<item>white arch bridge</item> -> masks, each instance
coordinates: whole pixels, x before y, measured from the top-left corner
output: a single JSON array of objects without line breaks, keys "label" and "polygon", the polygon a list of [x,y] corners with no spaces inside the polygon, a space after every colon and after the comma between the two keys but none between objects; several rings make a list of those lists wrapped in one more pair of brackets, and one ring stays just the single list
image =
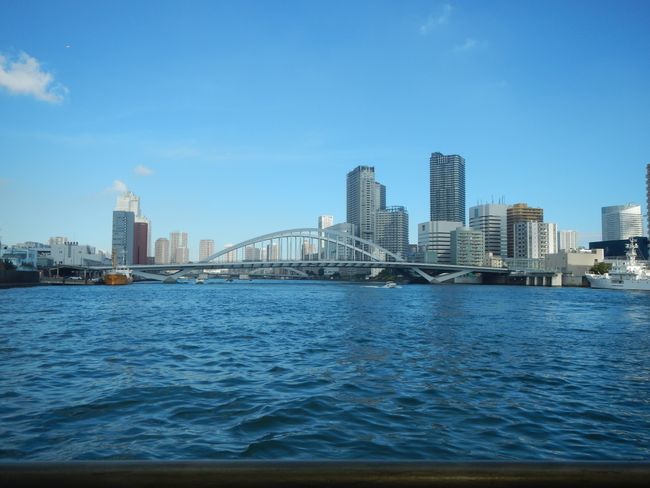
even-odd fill
[{"label": "white arch bridge", "polygon": [[[335,268],[351,270],[355,268],[396,268],[422,277],[431,283],[440,283],[470,273],[508,274],[509,270],[502,268],[484,267],[410,262],[370,241],[345,233],[326,229],[322,230],[314,228],[298,228],[271,233],[242,242],[218,252],[199,262],[184,264],[134,265],[130,266],[133,273],[143,278],[170,282],[184,276],[210,270],[225,270],[232,273],[252,274],[261,270],[283,269],[290,270],[296,275],[307,276],[304,270],[324,268]],[[110,267],[90,267],[95,271],[110,269]]]}]

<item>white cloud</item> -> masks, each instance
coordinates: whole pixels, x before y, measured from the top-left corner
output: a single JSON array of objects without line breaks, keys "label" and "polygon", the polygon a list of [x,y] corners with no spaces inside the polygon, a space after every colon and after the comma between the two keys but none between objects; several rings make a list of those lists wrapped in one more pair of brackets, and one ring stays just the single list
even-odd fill
[{"label": "white cloud", "polygon": [[31,95],[40,100],[54,103],[61,102],[68,91],[64,86],[54,81],[53,75],[47,72],[42,69],[38,60],[28,55],[27,53],[21,52],[16,59],[11,60],[0,54],[0,87],[4,88],[13,94]]},{"label": "white cloud", "polygon": [[437,27],[448,23],[451,17],[452,12],[453,8],[451,4],[445,3],[442,7],[441,11],[436,14],[430,15],[425,22],[421,25],[419,30],[422,35],[428,34],[429,32]]},{"label": "white cloud", "polygon": [[455,46],[453,50],[456,52],[460,52],[467,51],[471,50],[477,47],[479,43],[474,39],[470,38],[466,38],[464,42],[461,44]]},{"label": "white cloud", "polygon": [[150,168],[146,167],[143,165],[139,165],[134,168],[134,173],[141,176],[148,176],[153,174],[155,172]]},{"label": "white cloud", "polygon": [[128,191],[128,189],[125,183],[119,180],[115,180],[112,186],[105,189],[106,193],[123,193],[127,191]]}]

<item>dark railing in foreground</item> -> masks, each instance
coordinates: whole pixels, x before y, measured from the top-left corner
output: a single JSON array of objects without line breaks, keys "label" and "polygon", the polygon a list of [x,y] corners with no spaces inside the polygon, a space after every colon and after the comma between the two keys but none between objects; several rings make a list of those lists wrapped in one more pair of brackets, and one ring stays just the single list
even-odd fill
[{"label": "dark railing in foreground", "polygon": [[480,462],[456,463],[407,462],[276,462],[272,461],[252,462],[211,462],[140,462],[136,461],[114,462],[87,462],[41,463],[0,463],[0,486],[4,488],[57,486],[74,487],[156,487],[186,486],[194,488],[211,487],[298,487],[351,486],[358,487],[375,486],[390,487],[394,486],[511,487],[517,486],[598,487],[648,486],[650,479],[650,462],[582,462],[504,463]]}]

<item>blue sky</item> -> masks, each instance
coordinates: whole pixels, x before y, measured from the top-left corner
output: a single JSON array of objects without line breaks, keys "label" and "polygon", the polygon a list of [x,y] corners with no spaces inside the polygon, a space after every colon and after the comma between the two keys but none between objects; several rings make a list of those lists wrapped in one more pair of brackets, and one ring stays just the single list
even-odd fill
[{"label": "blue sky", "polygon": [[318,214],[333,214],[337,223],[345,220],[345,175],[358,164],[375,165],[377,180],[386,185],[388,205],[405,205],[410,213],[411,243],[417,240],[416,224],[428,220],[428,161],[431,151],[462,155],[466,160],[467,206],[504,198],[507,203],[525,202],[545,209],[545,220],[580,232],[581,243],[600,239],[600,207],[633,202],[645,206],[645,166],[650,159],[650,2],[644,1],[280,1],[68,2],[4,1],[0,5],[0,239],[8,244],[60,235],[108,251],[117,189],[126,187],[141,197],[143,212],[152,220],[154,240],[178,229],[189,232],[192,257],[197,258],[199,238],[214,238],[217,248],[276,230],[315,226]]}]

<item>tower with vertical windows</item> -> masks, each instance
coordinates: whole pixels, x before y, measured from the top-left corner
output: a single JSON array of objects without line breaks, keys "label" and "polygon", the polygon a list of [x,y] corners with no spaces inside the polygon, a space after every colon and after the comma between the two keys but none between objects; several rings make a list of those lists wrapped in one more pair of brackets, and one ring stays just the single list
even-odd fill
[{"label": "tower with vertical windows", "polygon": [[446,155],[436,152],[431,154],[430,161],[430,221],[449,221],[460,222],[464,225],[466,221],[465,214],[465,159],[458,155]]}]

